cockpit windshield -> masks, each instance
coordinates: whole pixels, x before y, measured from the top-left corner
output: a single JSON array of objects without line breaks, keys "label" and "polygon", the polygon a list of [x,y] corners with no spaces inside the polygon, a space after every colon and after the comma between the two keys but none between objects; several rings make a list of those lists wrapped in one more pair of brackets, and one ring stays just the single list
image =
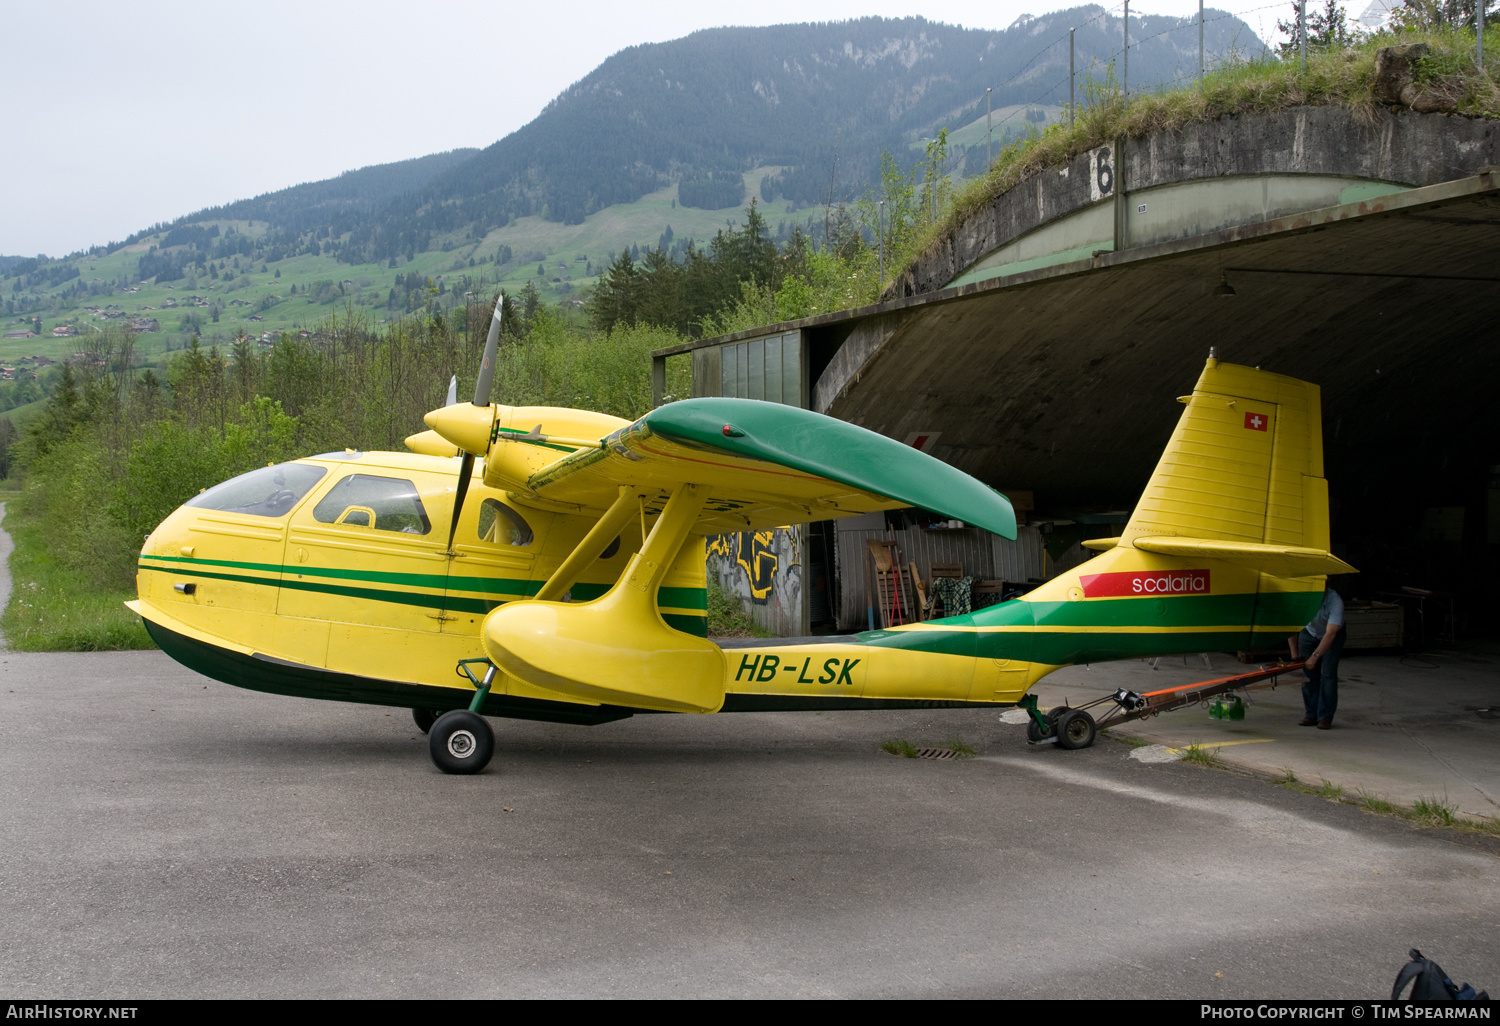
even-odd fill
[{"label": "cockpit windshield", "polygon": [[187,506],[265,517],[279,517],[288,513],[327,472],[326,468],[303,463],[284,463],[251,471],[210,488],[188,501]]}]

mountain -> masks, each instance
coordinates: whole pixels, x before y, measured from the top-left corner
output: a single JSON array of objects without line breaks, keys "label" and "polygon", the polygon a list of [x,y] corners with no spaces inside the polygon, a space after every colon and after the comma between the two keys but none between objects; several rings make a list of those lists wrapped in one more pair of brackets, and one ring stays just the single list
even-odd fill
[{"label": "mountain", "polygon": [[[123,245],[131,245],[166,228],[211,221],[239,220],[271,222],[285,231],[299,232],[329,224],[339,216],[354,211],[370,212],[397,197],[420,190],[440,174],[467,161],[479,152],[472,148],[462,148],[417,158],[344,172],[335,178],[301,184],[255,197],[201,210],[176,220],[172,226],[158,225],[130,236]],[[4,261],[12,258],[0,257],[0,269],[5,269]]]},{"label": "mountain", "polygon": [[[986,88],[992,88],[994,144],[1063,116],[1069,93],[1069,28],[1076,28],[1077,99],[1108,86],[1122,36],[1122,21],[1092,4],[1036,18],[1024,16],[1004,31],[976,30],[914,18],[705,30],[678,40],[623,49],[560,94],[532,122],[481,150],[458,150],[364,169],[199,211],[67,258],[0,257],[0,361],[74,352],[74,336],[115,320],[142,326],[143,345],[159,352],[200,333],[206,340],[305,329],[352,305],[377,322],[440,302],[536,283],[544,300],[574,304],[616,253],[709,240],[752,199],[761,200],[778,239],[799,225],[817,235],[824,217],[812,208],[860,196],[877,175],[882,150],[909,168],[938,129],[950,128],[948,169],[961,176],[981,172],[987,151]],[[1198,20],[1150,16],[1132,18],[1129,67],[1132,92],[1193,79],[1198,67]],[[1262,48],[1239,18],[1210,10],[1204,35],[1210,63]]]},{"label": "mountain", "polygon": [[[352,229],[357,243],[374,259],[400,251],[398,243],[471,225],[497,227],[526,214],[571,224],[604,207],[629,202],[672,181],[711,182],[711,176],[768,165],[781,166],[776,194],[804,205],[844,198],[875,175],[881,150],[903,151],[910,142],[943,126],[956,127],[984,114],[985,89],[992,86],[994,106],[1060,104],[1068,101],[1068,28],[1077,26],[1075,62],[1080,71],[1109,64],[1121,46],[1122,22],[1095,5],[1035,18],[1024,16],[1005,31],[974,30],[913,18],[704,30],[674,41],[624,49],[553,100],[535,120]],[[1132,19],[1130,62],[1134,90],[1190,78],[1197,74],[1197,20],[1148,15]],[[1208,12],[1205,35],[1209,58],[1260,45],[1247,25],[1221,12]],[[740,199],[706,188],[716,207],[737,206]]]},{"label": "mountain", "polygon": [[[882,150],[899,154],[940,127],[957,128],[984,116],[987,87],[994,108],[1032,108],[1023,122],[1003,114],[996,140],[1058,112],[1068,98],[1069,28],[1075,28],[1078,81],[1101,77],[1120,52],[1122,21],[1095,4],[1035,17],[1024,15],[1005,31],[967,29],[918,17],[703,30],[673,41],[627,47],[559,95],[529,124],[480,151],[460,150],[374,167],[201,211],[136,234],[126,245],[179,225],[225,220],[267,220],[278,232],[281,251],[296,251],[305,232],[338,240],[337,255],[344,263],[374,263],[427,251],[437,237],[461,231],[472,240],[527,215],[566,225],[676,183],[682,205],[711,209],[738,208],[747,198],[739,174],[769,166],[763,197],[805,206],[850,198],[875,177]],[[1131,91],[1192,79],[1197,70],[1198,20],[1146,15],[1131,19]],[[1230,14],[1208,11],[1205,36],[1209,61],[1264,49],[1246,24]]]}]

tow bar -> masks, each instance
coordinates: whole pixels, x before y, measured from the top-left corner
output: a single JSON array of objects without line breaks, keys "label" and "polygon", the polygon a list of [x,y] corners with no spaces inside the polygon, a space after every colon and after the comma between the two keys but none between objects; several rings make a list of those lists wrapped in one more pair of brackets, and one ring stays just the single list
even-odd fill
[{"label": "tow bar", "polygon": [[[1143,693],[1121,688],[1111,694],[1077,707],[1059,706],[1044,714],[1039,710],[1036,695],[1025,695],[1018,704],[1030,717],[1027,724],[1028,742],[1033,745],[1054,744],[1069,751],[1091,746],[1098,730],[1203,702],[1213,697],[1238,690],[1256,690],[1276,687],[1281,675],[1303,669],[1304,662],[1298,661],[1266,667],[1247,673]],[[1088,710],[1105,704],[1114,703],[1114,707],[1096,721]]]}]

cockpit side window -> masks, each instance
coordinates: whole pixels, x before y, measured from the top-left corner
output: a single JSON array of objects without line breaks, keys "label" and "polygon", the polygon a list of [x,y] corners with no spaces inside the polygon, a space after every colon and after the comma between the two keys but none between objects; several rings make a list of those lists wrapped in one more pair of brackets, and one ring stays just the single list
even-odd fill
[{"label": "cockpit side window", "polygon": [[315,521],[385,531],[424,535],[429,533],[431,525],[415,485],[410,480],[363,474],[353,474],[337,482],[312,510]]},{"label": "cockpit side window", "polygon": [[493,498],[486,498],[481,505],[479,514],[478,537],[483,542],[518,547],[530,545],[535,538],[531,527],[517,511]]},{"label": "cockpit side window", "polygon": [[326,468],[304,463],[285,463],[251,471],[212,487],[189,500],[186,506],[264,517],[280,517],[289,512],[327,472]]}]

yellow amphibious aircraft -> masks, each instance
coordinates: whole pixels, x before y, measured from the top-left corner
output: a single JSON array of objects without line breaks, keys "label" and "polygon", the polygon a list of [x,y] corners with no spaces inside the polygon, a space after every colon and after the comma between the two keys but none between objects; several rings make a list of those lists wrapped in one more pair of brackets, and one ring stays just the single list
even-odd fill
[{"label": "yellow amphibious aircraft", "polygon": [[1065,665],[1153,655],[1278,645],[1314,616],[1327,574],[1351,569],[1330,554],[1318,388],[1300,380],[1209,360],[1132,519],[1105,552],[1018,598],[964,615],[845,636],[718,642],[706,637],[705,537],[915,505],[1014,539],[1015,516],[1003,495],[921,452],[850,424],[780,404],[723,397],[664,404],[635,422],[572,409],[489,405],[498,309],[473,400],[433,411],[405,454],[345,451],[263,468],[208,489],[169,516],[146,541],[140,556],[136,610],[164,651],[194,670],[235,685],[274,693],[412,708],[438,767],[449,773],[478,772],[490,761],[494,740],[484,715],[592,725],[644,712],[714,713],[722,711],[1024,705],[1032,714],[1031,734],[1074,749],[1092,743],[1095,723],[1081,709],[1042,716],[1028,691],[1041,677]]}]

